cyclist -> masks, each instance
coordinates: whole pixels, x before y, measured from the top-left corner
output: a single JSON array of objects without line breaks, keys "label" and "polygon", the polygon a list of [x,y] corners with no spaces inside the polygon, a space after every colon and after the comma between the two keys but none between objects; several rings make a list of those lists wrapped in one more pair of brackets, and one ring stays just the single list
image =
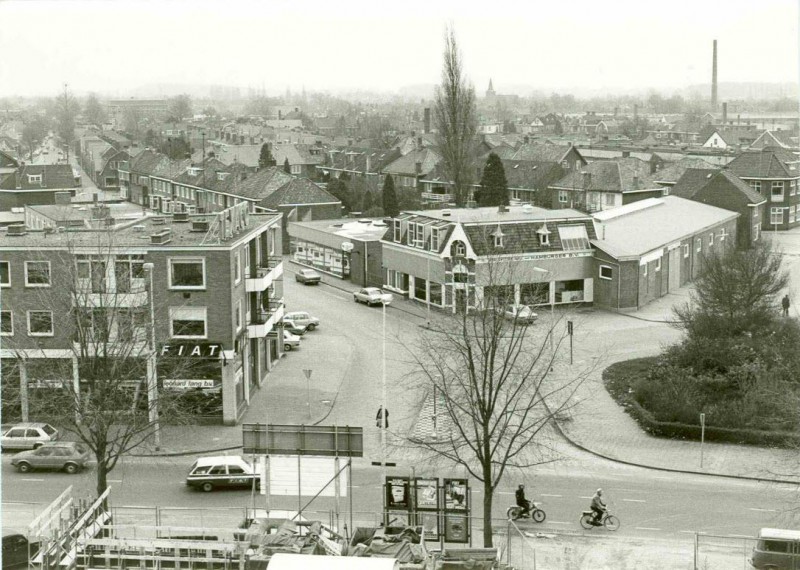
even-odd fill
[{"label": "cyclist", "polygon": [[606,504],[602,497],[603,493],[602,489],[597,489],[596,494],[592,497],[591,508],[594,514],[594,518],[592,521],[592,525],[598,526],[602,524],[601,521],[603,514],[606,512],[607,508]]},{"label": "cyclist", "polygon": [[516,500],[516,504],[523,509],[519,516],[521,518],[529,515],[530,511],[530,503],[525,496],[524,485],[521,483],[515,493]]}]

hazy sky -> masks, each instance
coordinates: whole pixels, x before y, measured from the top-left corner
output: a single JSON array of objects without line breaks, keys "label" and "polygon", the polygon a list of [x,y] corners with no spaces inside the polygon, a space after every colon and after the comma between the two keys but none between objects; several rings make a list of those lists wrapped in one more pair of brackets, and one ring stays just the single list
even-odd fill
[{"label": "hazy sky", "polygon": [[66,82],[76,94],[92,91],[118,93],[147,84],[225,84],[266,88],[273,93],[303,88],[318,90],[360,89],[390,92],[406,85],[438,83],[440,71],[443,27],[449,22],[454,23],[467,74],[481,94],[491,76],[499,93],[504,86],[528,85],[546,90],[580,87],[612,90],[656,88],[666,90],[710,82],[712,39],[719,40],[719,81],[794,82],[798,77],[798,0],[671,0],[666,2],[575,0],[566,3],[555,0],[403,0],[395,3],[378,0],[260,0],[175,1],[109,0],[51,2],[0,0],[0,95],[52,95]]}]

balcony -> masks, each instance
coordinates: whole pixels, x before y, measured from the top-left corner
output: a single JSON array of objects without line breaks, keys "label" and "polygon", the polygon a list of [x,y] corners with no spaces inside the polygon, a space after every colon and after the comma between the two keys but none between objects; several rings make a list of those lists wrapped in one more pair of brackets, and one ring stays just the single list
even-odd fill
[{"label": "balcony", "polygon": [[443,203],[441,202],[448,203],[453,201],[453,194],[446,194],[426,192],[421,192],[421,199],[426,202]]},{"label": "balcony", "polygon": [[251,322],[248,326],[248,338],[265,338],[269,332],[273,330],[278,323],[282,320],[284,313],[284,299],[270,299],[268,309],[260,311],[253,317]]},{"label": "balcony", "polygon": [[275,280],[281,277],[283,273],[283,263],[281,258],[276,257],[267,259],[266,267],[263,263],[256,269],[257,277],[247,277],[245,285],[247,293],[256,292],[262,292],[269,288]]}]

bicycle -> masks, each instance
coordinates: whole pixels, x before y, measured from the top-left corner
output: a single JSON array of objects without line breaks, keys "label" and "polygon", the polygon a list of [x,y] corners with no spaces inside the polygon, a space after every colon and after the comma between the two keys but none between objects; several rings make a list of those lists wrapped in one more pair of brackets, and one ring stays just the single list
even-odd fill
[{"label": "bicycle", "polygon": [[590,510],[588,511],[583,511],[580,520],[580,524],[584,529],[589,530],[596,526],[604,526],[607,530],[612,531],[618,530],[620,526],[620,522],[619,518],[612,514],[607,510],[604,512],[599,524],[594,523],[595,513]]}]

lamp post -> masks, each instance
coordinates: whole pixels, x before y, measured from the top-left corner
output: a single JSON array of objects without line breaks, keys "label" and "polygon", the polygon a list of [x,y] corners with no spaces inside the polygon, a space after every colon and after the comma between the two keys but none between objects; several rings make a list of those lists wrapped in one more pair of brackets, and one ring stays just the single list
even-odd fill
[{"label": "lamp post", "polygon": [[150,327],[148,343],[149,347],[147,383],[148,403],[148,416],[150,424],[153,426],[153,442],[156,450],[159,450],[161,441],[159,417],[158,402],[157,362],[156,357],[155,326],[154,296],[153,277],[154,263],[144,263],[143,268],[148,277],[148,299],[150,311]]},{"label": "lamp post", "polygon": [[310,380],[313,370],[311,369],[304,369],[303,372],[306,378],[307,382],[307,402],[308,418],[310,423],[311,418],[310,401]]},{"label": "lamp post", "polygon": [[382,300],[382,391],[382,401],[381,436],[382,460],[382,481],[386,482],[386,436],[387,424],[386,377],[386,302]]}]

